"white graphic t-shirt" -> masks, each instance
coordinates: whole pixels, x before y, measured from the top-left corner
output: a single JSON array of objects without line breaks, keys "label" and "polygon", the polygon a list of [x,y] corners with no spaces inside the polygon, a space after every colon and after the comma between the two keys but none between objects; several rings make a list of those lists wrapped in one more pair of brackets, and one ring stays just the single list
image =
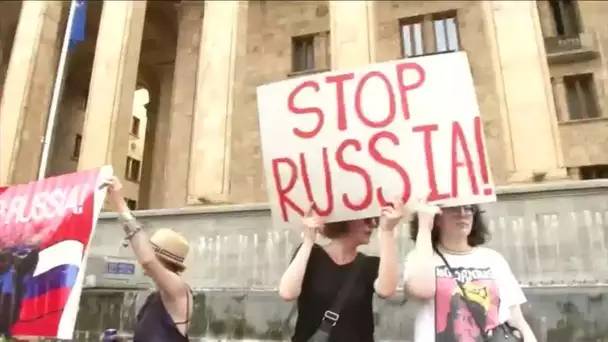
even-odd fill
[{"label": "white graphic t-shirt", "polygon": [[[416,317],[414,342],[482,342],[480,331],[473,316],[484,326],[486,331],[494,328],[510,318],[509,307],[527,302],[525,296],[504,257],[494,250],[483,247],[477,247],[472,252],[465,254],[450,254],[446,252],[442,252],[450,265],[454,270],[468,296],[470,309],[463,300],[461,290],[454,278],[438,255],[433,255],[436,268],[435,291],[434,299],[423,302],[419,302],[420,306]],[[405,270],[405,278],[407,282],[408,273],[407,264],[413,252],[406,257]]]}]

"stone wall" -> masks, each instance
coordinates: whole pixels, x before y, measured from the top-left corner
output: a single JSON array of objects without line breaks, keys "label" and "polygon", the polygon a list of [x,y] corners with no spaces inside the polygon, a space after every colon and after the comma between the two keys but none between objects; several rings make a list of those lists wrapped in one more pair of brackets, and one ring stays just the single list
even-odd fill
[{"label": "stone wall", "polygon": [[[505,187],[499,189],[499,202],[482,206],[494,238],[489,245],[505,255],[527,294],[530,304],[526,309],[542,342],[600,341],[608,338],[608,262],[607,238],[608,228],[608,181],[592,181]],[[185,275],[192,286],[197,289],[194,324],[191,333],[195,340],[215,341],[264,340],[285,340],[290,336],[295,313],[293,305],[282,302],[276,294],[276,285],[300,239],[299,232],[272,229],[269,208],[264,205],[247,205],[147,211],[136,214],[149,228],[172,227],[187,237],[193,246]],[[129,332],[134,322],[134,314],[147,293],[124,289],[106,290],[88,288],[83,294],[77,327],[79,341],[95,340],[104,328],[117,327]],[[389,301],[378,300],[375,305],[378,340],[408,341],[413,333],[413,305],[402,299],[397,298]],[[132,257],[130,250],[121,246],[123,235],[113,213],[103,213],[90,249],[93,255]],[[405,224],[399,234],[399,250],[402,258],[411,247],[408,237],[408,228]],[[376,254],[377,246],[373,242],[365,251]]]},{"label": "stone wall", "polygon": [[[190,331],[191,341],[273,341],[288,340],[292,333],[296,315],[294,304],[283,303],[276,292],[247,290],[215,290],[198,292],[195,301],[193,324]],[[573,288],[542,287],[525,289],[529,302],[525,310],[540,342],[605,341],[608,337],[608,289],[600,287],[579,287]],[[126,333],[132,331],[137,304],[148,293],[144,292],[112,292],[86,291],[82,296],[80,313],[77,325],[77,341],[97,341],[104,328],[119,328]],[[396,298],[391,300],[377,300],[375,304],[376,334],[378,341],[412,341],[414,321],[414,305],[403,298]]]},{"label": "stone wall", "polygon": [[[533,185],[499,188],[499,202],[482,206],[493,237],[489,245],[504,254],[522,284],[562,284],[608,282],[608,211],[608,182],[603,180]],[[228,288],[252,288],[273,290],[300,240],[300,232],[274,229],[270,222],[270,213],[267,205],[242,205],[238,206],[205,207],[164,210],[143,211],[137,214],[150,230],[162,227],[171,227],[190,239],[193,251],[187,261],[189,268],[185,275],[193,287],[201,289]],[[91,254],[133,257],[131,249],[122,247],[123,232],[115,220],[115,214],[105,212],[99,221],[91,249]],[[399,232],[399,253],[403,258],[411,246],[407,224]],[[365,250],[374,255],[377,251],[377,241],[373,240]]]}]

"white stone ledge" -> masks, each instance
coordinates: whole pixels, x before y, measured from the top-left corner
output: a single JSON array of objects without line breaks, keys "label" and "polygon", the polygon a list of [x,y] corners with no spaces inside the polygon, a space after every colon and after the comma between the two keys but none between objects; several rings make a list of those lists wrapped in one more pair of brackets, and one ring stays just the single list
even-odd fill
[{"label": "white stone ledge", "polygon": [[575,181],[569,180],[538,183],[518,184],[497,187],[497,195],[502,195],[523,194],[565,191],[586,190],[602,188],[608,188],[608,179],[597,179],[595,180],[579,180]]},{"label": "white stone ledge", "polygon": [[[600,190],[608,189],[608,180],[601,179],[597,180],[575,181],[564,181],[524,184],[520,184],[496,187],[498,196],[505,195],[522,195],[541,194],[551,192],[578,191],[583,190],[602,189]],[[185,215],[217,214],[228,213],[241,213],[264,212],[270,210],[268,203],[253,203],[249,204],[239,204],[204,206],[198,206],[178,208],[142,210],[134,212],[137,217],[151,217]],[[118,217],[116,212],[105,212],[100,215],[100,219],[109,219]]]}]

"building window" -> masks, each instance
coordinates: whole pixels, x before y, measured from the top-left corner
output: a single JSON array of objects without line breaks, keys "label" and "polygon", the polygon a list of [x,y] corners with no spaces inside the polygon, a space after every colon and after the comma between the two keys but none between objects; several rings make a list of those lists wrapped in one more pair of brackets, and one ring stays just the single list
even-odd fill
[{"label": "building window", "polygon": [[567,37],[579,35],[580,31],[577,3],[575,0],[549,0],[553,19],[557,36]]},{"label": "building window", "polygon": [[413,18],[404,19],[400,21],[400,27],[402,47],[402,57],[411,57],[420,56],[424,54],[424,46],[422,29],[423,27],[423,17],[417,17]]},{"label": "building window", "polygon": [[127,157],[126,171],[125,178],[130,181],[135,182],[139,182],[140,174],[141,162],[138,160],[131,157]]},{"label": "building window", "polygon": [[314,35],[308,35],[306,36],[300,36],[292,38],[292,72],[300,72],[304,71],[315,70]]},{"label": "building window", "polygon": [[137,137],[139,136],[140,124],[140,119],[136,117],[132,117],[131,126],[131,134]]},{"label": "building window", "polygon": [[[431,14],[429,15],[409,18],[400,20],[400,29],[402,48],[402,57],[408,57],[423,56],[425,52],[442,53],[458,51],[460,49],[456,14],[453,10],[449,12]],[[427,28],[430,30],[432,25],[432,32],[424,32]],[[434,39],[434,45],[432,41],[424,41]]]},{"label": "building window", "polygon": [[436,53],[450,52],[459,51],[459,43],[457,23],[456,18],[456,13],[451,13],[435,16],[433,22]]},{"label": "building window", "polygon": [[564,76],[564,83],[566,90],[566,95],[570,120],[593,118],[600,116],[598,111],[594,83],[594,79],[592,74],[579,74],[581,75]]},{"label": "building window", "polygon": [[137,201],[132,199],[126,198],[125,199],[125,200],[129,209],[132,210],[136,210],[137,208]]},{"label": "building window", "polygon": [[608,165],[593,165],[589,166],[579,167],[580,177],[581,180],[602,179],[608,179]]},{"label": "building window", "polygon": [[78,134],[76,134],[74,140],[73,150],[72,154],[72,158],[74,161],[78,161],[79,159],[82,141],[82,135]]}]

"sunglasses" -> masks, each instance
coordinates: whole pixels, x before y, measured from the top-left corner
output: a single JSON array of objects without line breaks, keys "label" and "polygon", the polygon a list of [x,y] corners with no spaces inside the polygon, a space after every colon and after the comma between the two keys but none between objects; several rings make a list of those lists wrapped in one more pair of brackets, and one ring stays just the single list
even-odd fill
[{"label": "sunglasses", "polygon": [[478,211],[477,207],[476,207],[472,205],[465,205],[461,206],[457,206],[441,208],[443,212],[454,213],[469,214],[473,214],[477,212]]}]

